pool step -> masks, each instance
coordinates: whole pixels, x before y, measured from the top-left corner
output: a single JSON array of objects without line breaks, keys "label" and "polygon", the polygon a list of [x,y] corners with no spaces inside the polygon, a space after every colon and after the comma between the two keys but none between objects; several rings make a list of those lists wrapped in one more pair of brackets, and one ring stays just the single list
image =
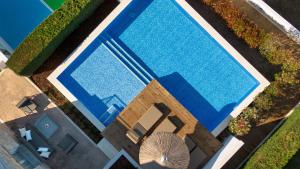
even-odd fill
[{"label": "pool step", "polygon": [[122,63],[139,79],[146,85],[150,82],[146,77],[144,77],[142,73],[134,67],[131,63],[126,60],[126,59],[116,48],[106,41],[102,43],[108,48],[107,49],[111,51],[116,58]]},{"label": "pool step", "polygon": [[107,34],[105,35],[109,38],[107,40],[110,42],[123,53],[127,60],[129,61],[139,69],[144,75],[146,77],[151,81],[153,79],[155,78],[148,72],[148,71],[144,69],[144,67],[139,64],[125,49],[123,49],[119,43],[115,41],[116,40]]},{"label": "pool step", "polygon": [[102,122],[105,126],[109,126],[107,125],[111,124],[112,121],[116,119],[116,117],[120,114],[116,113],[113,113],[115,114],[110,115],[106,120]]},{"label": "pool step", "polygon": [[108,126],[119,114],[119,112],[116,112],[112,113],[112,114],[106,111],[106,112],[103,113],[99,118],[100,122],[105,126]]},{"label": "pool step", "polygon": [[104,37],[104,42],[105,46],[115,54],[118,59],[122,61],[122,63],[126,65],[126,67],[132,71],[137,77],[147,85],[153,78],[144,68],[140,65],[115,41],[110,37],[107,35],[105,36]]}]

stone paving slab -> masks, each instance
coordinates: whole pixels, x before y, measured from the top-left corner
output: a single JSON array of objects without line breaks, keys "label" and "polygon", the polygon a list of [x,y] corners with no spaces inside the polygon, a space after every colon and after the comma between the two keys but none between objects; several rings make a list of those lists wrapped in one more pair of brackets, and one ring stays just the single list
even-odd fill
[{"label": "stone paving slab", "polygon": [[[49,142],[56,150],[51,158],[45,161],[45,163],[54,169],[58,168],[69,169],[81,169],[85,168],[92,169],[97,169],[102,168],[108,161],[108,159],[100,149],[72,122],[70,120],[60,109],[47,98],[47,96],[40,92],[30,81],[23,77],[18,76],[9,69],[6,69],[0,73],[0,118],[14,133],[17,137],[18,129],[24,127],[26,123],[34,124],[39,117],[47,115],[58,124],[59,128],[48,140]],[[35,101],[38,105],[37,112],[27,116],[15,106],[24,96],[33,96]],[[70,134],[78,141],[78,145],[68,154],[62,151],[57,145],[59,142],[66,134]]]}]

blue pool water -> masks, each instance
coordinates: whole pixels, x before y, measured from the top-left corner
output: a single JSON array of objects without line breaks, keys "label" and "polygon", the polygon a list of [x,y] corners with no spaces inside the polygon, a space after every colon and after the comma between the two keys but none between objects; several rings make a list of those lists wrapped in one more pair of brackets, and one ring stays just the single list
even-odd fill
[{"label": "blue pool water", "polygon": [[[106,126],[113,121],[118,114],[145,86],[145,83],[140,80],[121,62],[117,58],[115,54],[111,52],[103,42],[101,37],[99,37],[89,45],[85,50],[58,78],[58,79],[91,113],[101,122]],[[119,111],[111,113],[107,113],[111,106],[116,107]]]},{"label": "blue pool water", "polygon": [[[98,38],[98,44],[93,42],[61,76],[59,79],[71,92],[91,110],[99,110],[98,105],[91,103],[90,97],[94,95],[97,99],[109,96],[111,94],[117,94],[125,104],[130,100],[136,96],[143,86],[140,82],[146,84],[153,78],[158,79],[161,84],[182,104],[211,132],[217,125],[259,85],[259,82],[253,77],[226,51],[195,21],[173,0],[133,0],[129,6],[114,20]],[[115,59],[115,54],[121,58],[127,58],[123,64],[134,73],[141,81],[136,81],[136,77],[121,67]],[[109,46],[110,52],[102,49],[102,45]],[[93,52],[87,52],[91,48],[98,48]],[[87,60],[78,65],[77,60]],[[111,62],[111,67],[107,69],[108,62]],[[111,87],[118,90],[111,91]],[[124,93],[127,97],[123,96]]]},{"label": "blue pool water", "polygon": [[42,2],[41,0],[0,0],[0,36],[9,44],[11,48],[15,49],[33,29],[41,23],[51,12]]}]

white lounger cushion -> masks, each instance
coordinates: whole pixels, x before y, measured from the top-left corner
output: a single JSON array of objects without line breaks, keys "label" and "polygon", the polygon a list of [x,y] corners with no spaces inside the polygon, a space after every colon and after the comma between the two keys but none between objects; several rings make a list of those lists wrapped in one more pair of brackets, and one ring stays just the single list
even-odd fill
[{"label": "white lounger cushion", "polygon": [[25,137],[27,141],[28,141],[32,140],[31,131],[32,130],[26,130],[25,133]]},{"label": "white lounger cushion", "polygon": [[155,128],[154,133],[157,132],[168,132],[172,133],[176,131],[175,130],[178,128],[167,118],[166,118]]},{"label": "white lounger cushion", "polygon": [[37,151],[40,152],[48,152],[49,150],[49,148],[45,147],[39,147]]},{"label": "white lounger cushion", "polygon": [[147,111],[138,121],[139,124],[147,131],[161,118],[163,114],[162,113],[162,112],[153,105],[147,110]]},{"label": "white lounger cushion", "polygon": [[41,152],[40,156],[45,158],[49,158],[49,157],[51,153],[52,152]]},{"label": "white lounger cushion", "polygon": [[25,137],[26,133],[24,132],[26,132],[26,128],[21,128],[19,129],[18,129],[20,133],[21,137]]}]

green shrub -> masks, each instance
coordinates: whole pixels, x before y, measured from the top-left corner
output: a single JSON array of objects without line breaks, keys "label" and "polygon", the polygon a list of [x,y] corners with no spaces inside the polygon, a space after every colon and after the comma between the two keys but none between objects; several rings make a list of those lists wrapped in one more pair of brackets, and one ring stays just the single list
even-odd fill
[{"label": "green shrub", "polygon": [[244,169],[279,169],[283,168],[297,151],[300,147],[300,108],[297,108],[293,113],[279,129],[260,147],[250,159],[245,166]]},{"label": "green shrub", "polygon": [[241,136],[247,134],[250,130],[252,126],[251,125],[248,119],[243,118],[245,117],[239,116],[238,118],[234,118],[230,120],[228,128],[230,132],[234,134],[235,135]]},{"label": "green shrub", "polygon": [[263,93],[259,95],[255,98],[254,103],[254,105],[257,109],[262,110],[269,110],[271,107],[273,103],[272,100],[272,96],[269,94]]},{"label": "green shrub", "polygon": [[202,0],[203,3],[210,6],[213,5],[214,0]]},{"label": "green shrub", "polygon": [[104,0],[66,0],[62,7],[57,10],[51,15],[34,30],[18,47],[12,55],[10,59],[8,60],[7,65],[19,75],[24,75],[29,76],[44,63],[47,59],[69,34],[77,28],[81,22],[85,20],[98,6]]},{"label": "green shrub", "polygon": [[249,107],[245,109],[244,109],[242,114],[241,115],[243,118],[248,120],[249,121],[256,120],[257,118],[258,109],[254,107]]},{"label": "green shrub", "polygon": [[270,95],[272,97],[276,97],[280,96],[281,92],[280,86],[276,83],[274,82],[272,83],[266,88],[264,92],[268,95]]},{"label": "green shrub", "polygon": [[299,46],[292,46],[286,45],[291,43],[292,45],[293,41],[289,42],[290,40],[280,35],[271,33],[269,33],[262,37],[261,43],[259,46],[260,53],[269,60],[270,63],[282,66],[282,70],[289,71],[296,71],[300,69],[300,63],[298,58],[297,57],[298,53],[294,50],[299,48]]},{"label": "green shrub", "polygon": [[276,81],[277,82],[283,86],[298,84],[299,83],[299,79],[297,77],[298,72],[294,71],[283,71],[275,75],[275,79]]},{"label": "green shrub", "polygon": [[229,0],[202,0],[203,3],[212,7],[227,23],[228,27],[232,29],[238,37],[242,38],[251,48],[255,48],[259,46],[261,38],[265,35],[264,31],[256,26],[257,25],[253,23],[247,19],[246,18],[239,10],[239,9],[234,6]]},{"label": "green shrub", "polygon": [[244,109],[242,114],[236,118],[234,118],[230,120],[228,128],[231,133],[235,135],[241,136],[247,134],[250,130],[252,126],[251,124],[257,119],[257,114],[258,110],[254,107],[249,107],[245,109]]}]

